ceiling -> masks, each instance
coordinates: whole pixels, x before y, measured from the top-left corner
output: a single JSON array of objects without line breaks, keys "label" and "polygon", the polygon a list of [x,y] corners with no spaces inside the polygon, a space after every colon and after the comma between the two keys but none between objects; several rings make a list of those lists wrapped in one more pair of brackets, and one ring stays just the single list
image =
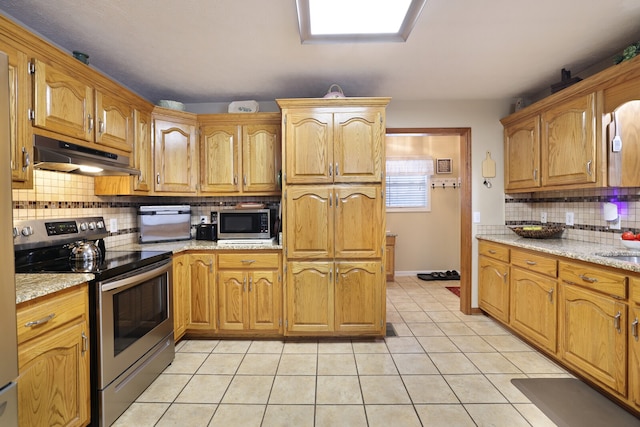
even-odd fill
[{"label": "ceiling", "polygon": [[560,81],[562,67],[571,70],[574,76],[591,65],[610,58],[630,43],[640,40],[640,4],[639,0],[428,0],[406,43],[300,44],[295,0],[0,0],[0,11],[69,51],[78,50],[89,54],[91,65],[153,102],[168,98],[186,103],[223,102],[252,99],[264,102],[287,97],[322,97],[332,83],[339,83],[347,96],[389,96],[397,100],[472,99],[505,99],[535,94]]}]

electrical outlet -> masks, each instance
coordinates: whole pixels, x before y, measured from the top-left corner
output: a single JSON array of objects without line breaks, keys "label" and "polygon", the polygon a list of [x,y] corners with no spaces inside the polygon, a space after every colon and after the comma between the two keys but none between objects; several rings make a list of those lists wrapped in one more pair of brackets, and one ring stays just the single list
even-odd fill
[{"label": "electrical outlet", "polygon": [[540,218],[540,222],[544,224],[545,223],[547,223],[547,212],[541,212]]},{"label": "electrical outlet", "polygon": [[117,218],[111,218],[110,221],[109,232],[112,233],[117,233],[118,229],[118,227]]},{"label": "electrical outlet", "polygon": [[573,224],[574,226],[574,213],[572,212],[566,212],[566,225],[572,226]]},{"label": "electrical outlet", "polygon": [[614,230],[620,230],[621,228],[621,220],[619,216],[616,220],[607,222],[608,226],[609,229]]},{"label": "electrical outlet", "polygon": [[206,215],[201,215],[200,218],[200,223],[203,224],[207,223],[207,219],[208,219]]}]

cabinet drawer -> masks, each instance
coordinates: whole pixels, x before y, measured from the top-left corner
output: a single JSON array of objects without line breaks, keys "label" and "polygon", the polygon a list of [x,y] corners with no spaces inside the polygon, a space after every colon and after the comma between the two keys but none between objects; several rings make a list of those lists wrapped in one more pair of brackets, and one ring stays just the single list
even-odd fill
[{"label": "cabinet drawer", "polygon": [[218,254],[218,268],[223,269],[237,269],[262,268],[275,269],[279,268],[279,254],[275,253],[261,253],[254,252],[250,253]]},{"label": "cabinet drawer", "polygon": [[36,302],[32,304],[26,303],[22,304],[17,307],[17,321],[18,343],[22,343],[56,328],[72,320],[83,316],[87,310],[88,298],[86,285],[82,285],[69,292],[59,293],[53,295],[45,300]]},{"label": "cabinet drawer", "polygon": [[548,256],[534,254],[526,251],[518,250],[511,250],[511,264],[525,269],[543,274],[553,278],[557,277],[557,260]]},{"label": "cabinet drawer", "polygon": [[627,279],[625,275],[619,274],[598,268],[594,266],[583,264],[560,262],[559,272],[559,276],[562,281],[578,285],[615,297],[625,299],[627,296]]},{"label": "cabinet drawer", "polygon": [[510,251],[508,247],[499,244],[483,241],[479,242],[479,254],[506,262],[509,262],[509,253]]}]

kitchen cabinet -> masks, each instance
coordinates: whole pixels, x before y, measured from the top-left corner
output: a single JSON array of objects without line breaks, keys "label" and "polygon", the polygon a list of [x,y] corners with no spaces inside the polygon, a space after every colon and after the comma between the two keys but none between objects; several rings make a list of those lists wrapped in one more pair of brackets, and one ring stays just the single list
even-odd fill
[{"label": "kitchen cabinet", "polygon": [[289,184],[367,182],[381,182],[384,158],[384,106],[361,108],[337,107],[322,108],[318,106],[288,111],[292,103],[283,102],[283,126],[287,141],[285,148],[286,158],[285,165],[285,180]]},{"label": "kitchen cabinet", "polygon": [[237,194],[280,194],[278,178],[281,167],[281,135],[280,115],[273,113],[262,113],[249,115],[243,114],[199,115],[201,126],[200,161],[200,192],[226,195]]},{"label": "kitchen cabinet", "polygon": [[22,303],[17,306],[19,376],[18,381],[19,424],[26,426],[48,426],[52,425],[81,426],[87,425],[90,420],[90,404],[88,306],[88,288],[86,284],[58,292],[43,298]]},{"label": "kitchen cabinet", "polygon": [[216,306],[215,273],[215,255],[212,253],[193,253],[189,255],[189,286],[188,290],[189,298],[187,331],[194,331],[213,332],[216,328]]},{"label": "kitchen cabinet", "polygon": [[585,264],[577,263],[560,262],[559,275],[561,282],[560,309],[559,313],[560,331],[559,355],[562,360],[602,386],[623,397],[627,396],[627,327],[627,305],[619,299],[626,298],[626,276]]},{"label": "kitchen cabinet", "polygon": [[478,296],[479,307],[500,321],[505,323],[509,322],[510,283],[509,280],[509,249],[504,246],[482,241],[479,245],[479,260],[478,281],[479,285]]},{"label": "kitchen cabinet", "polygon": [[173,276],[173,308],[174,330],[174,338],[176,342],[184,336],[189,322],[190,300],[190,261],[188,253],[179,255],[174,255],[172,260]]},{"label": "kitchen cabinet", "polygon": [[102,146],[113,148],[126,152],[131,152],[133,147],[133,110],[129,101],[113,93],[100,89],[96,89],[84,80],[76,77],[66,70],[39,59],[32,59],[32,70],[34,77],[34,116],[33,125],[39,128],[75,138]]},{"label": "kitchen cabinet", "polygon": [[192,194],[196,193],[197,173],[197,129],[196,116],[192,114],[159,108],[155,108],[153,115],[153,143],[154,173],[155,177],[154,192],[161,193]]},{"label": "kitchen cabinet", "polygon": [[396,235],[386,235],[385,258],[385,264],[386,280],[387,282],[395,280],[395,251]]},{"label": "kitchen cabinet", "polygon": [[286,335],[328,332],[334,331],[335,317],[334,313],[335,307],[335,296],[333,282],[333,261],[293,261],[286,264]]},{"label": "kitchen cabinet", "polygon": [[374,333],[383,328],[381,315],[383,295],[380,288],[383,282],[383,266],[381,261],[366,262],[358,261],[340,261],[334,263],[335,273],[334,293],[335,299],[335,330],[339,332],[354,333]]},{"label": "kitchen cabinet", "polygon": [[280,333],[282,325],[282,311],[281,307],[282,291],[280,260],[280,253],[254,252],[245,252],[241,253],[222,253],[217,255],[218,268],[217,277],[219,328],[220,332],[229,331],[250,331],[273,332]]},{"label": "kitchen cabinet", "polygon": [[517,331],[552,353],[556,353],[557,343],[557,278],[557,263],[555,259],[520,250],[511,250],[510,307],[510,326]]},{"label": "kitchen cabinet", "polygon": [[9,136],[11,163],[12,189],[24,189],[33,188],[33,168],[32,164],[33,148],[27,113],[29,107],[30,91],[30,82],[28,76],[28,59],[25,53],[4,43],[0,39],[0,50],[8,55],[9,67]]},{"label": "kitchen cabinet", "polygon": [[628,376],[629,398],[630,402],[638,408],[640,408],[640,329],[639,321],[640,317],[640,277],[634,277],[630,279],[629,328],[629,369]]},{"label": "kitchen cabinet", "polygon": [[96,195],[145,195],[150,193],[153,188],[153,166],[151,136],[152,121],[150,111],[143,109],[135,109],[133,113],[134,123],[133,167],[141,172],[139,175],[96,176],[94,180],[95,186],[94,190]]},{"label": "kitchen cabinet", "polygon": [[540,187],[541,182],[540,161],[540,118],[538,114],[532,117],[527,117],[509,125],[504,127],[504,149],[505,157],[504,164],[505,190],[530,189]]}]

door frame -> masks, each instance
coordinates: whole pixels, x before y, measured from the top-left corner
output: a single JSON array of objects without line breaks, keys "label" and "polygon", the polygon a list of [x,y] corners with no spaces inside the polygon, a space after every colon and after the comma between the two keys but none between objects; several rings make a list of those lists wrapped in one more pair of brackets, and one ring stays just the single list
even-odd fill
[{"label": "door frame", "polygon": [[459,128],[386,128],[386,134],[420,134],[426,136],[459,136],[460,186],[460,271],[460,311],[467,315],[476,313],[471,306],[472,291],[471,287],[472,267],[472,214],[471,207],[472,203],[471,174],[472,163],[471,158],[471,128]]}]

